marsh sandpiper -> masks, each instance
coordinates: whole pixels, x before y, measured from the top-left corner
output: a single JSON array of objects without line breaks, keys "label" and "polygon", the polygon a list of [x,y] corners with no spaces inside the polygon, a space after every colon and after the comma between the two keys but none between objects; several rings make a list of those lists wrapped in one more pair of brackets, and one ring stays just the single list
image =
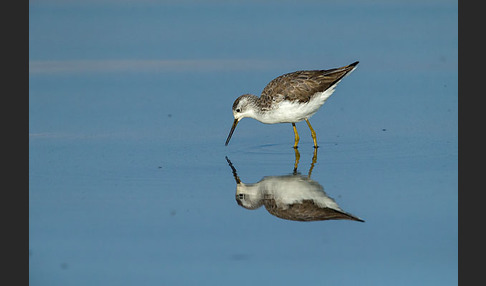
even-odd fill
[{"label": "marsh sandpiper", "polygon": [[243,118],[248,117],[253,118],[265,124],[286,123],[291,123],[294,131],[294,148],[298,148],[299,137],[295,123],[305,120],[310,130],[315,149],[318,147],[317,143],[316,134],[309,121],[310,117],[315,114],[318,110],[333,93],[338,83],[347,75],[354,70],[359,62],[357,61],[349,65],[343,67],[325,70],[303,70],[285,74],[278,77],[269,82],[262,92],[260,97],[250,94],[246,94],[242,95],[236,99],[232,107],[233,116],[235,118],[225,144],[227,146],[239,121]]}]

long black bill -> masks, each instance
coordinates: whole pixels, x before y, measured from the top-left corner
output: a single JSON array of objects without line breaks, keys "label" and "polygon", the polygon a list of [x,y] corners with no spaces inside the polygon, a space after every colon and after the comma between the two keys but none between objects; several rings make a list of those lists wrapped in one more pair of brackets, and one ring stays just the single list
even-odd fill
[{"label": "long black bill", "polygon": [[229,142],[236,127],[238,123],[238,121],[239,120],[235,119],[232,126],[229,134],[226,141],[225,146],[227,146]]}]

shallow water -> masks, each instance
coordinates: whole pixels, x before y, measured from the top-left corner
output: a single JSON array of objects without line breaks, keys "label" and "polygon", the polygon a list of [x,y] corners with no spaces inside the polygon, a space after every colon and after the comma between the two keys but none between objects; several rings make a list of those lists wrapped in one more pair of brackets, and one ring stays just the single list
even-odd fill
[{"label": "shallow water", "polygon": [[[145,2],[118,4],[110,2],[84,4],[35,1],[30,4],[29,153],[29,278],[32,285],[115,285],[295,284],[320,285],[325,282],[343,285],[457,285],[457,2],[377,2],[367,5],[354,2],[327,4],[309,2],[299,5],[286,2],[275,8],[274,3],[222,4],[216,1],[208,5]],[[293,147],[293,132],[290,124],[265,125],[251,119],[241,120],[228,146],[223,146],[232,123],[231,105],[238,95],[249,92],[258,94],[270,79],[295,69],[334,68],[359,60],[358,68],[341,82],[332,96],[311,120],[319,145],[316,155],[306,123],[296,123],[300,136],[298,165]],[[365,221],[333,220],[303,222],[280,219],[262,207],[253,210],[245,209],[236,200],[237,183],[228,157],[242,183],[254,184],[265,178],[295,174],[310,176],[341,209]],[[334,26],[325,37],[315,37],[323,13],[323,25]],[[290,36],[281,30],[282,25],[290,29]]]}]

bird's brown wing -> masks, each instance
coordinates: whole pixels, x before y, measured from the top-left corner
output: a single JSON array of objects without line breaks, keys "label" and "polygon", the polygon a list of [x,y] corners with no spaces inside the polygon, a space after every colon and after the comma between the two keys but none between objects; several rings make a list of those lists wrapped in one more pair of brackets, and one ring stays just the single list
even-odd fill
[{"label": "bird's brown wing", "polygon": [[282,100],[297,101],[302,102],[309,101],[314,94],[318,92],[323,92],[337,83],[356,66],[358,62],[353,63],[353,64],[340,68],[325,70],[310,70],[298,71],[282,75],[272,80],[263,90],[260,98],[264,105],[269,106]]}]

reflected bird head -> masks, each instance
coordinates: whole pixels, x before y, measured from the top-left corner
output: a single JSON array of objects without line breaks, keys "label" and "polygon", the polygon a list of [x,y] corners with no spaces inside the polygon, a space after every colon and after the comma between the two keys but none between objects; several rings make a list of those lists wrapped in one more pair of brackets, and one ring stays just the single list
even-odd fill
[{"label": "reflected bird head", "polygon": [[237,184],[236,196],[236,200],[239,205],[247,209],[253,210],[258,208],[263,205],[263,196],[259,189],[259,186],[254,184],[246,185],[243,183]]},{"label": "reflected bird head", "polygon": [[263,204],[263,195],[260,190],[259,184],[247,184],[249,185],[243,183],[238,176],[236,169],[231,162],[228,157],[224,157],[232,170],[233,175],[236,182],[236,193],[235,197],[238,204],[239,205],[247,209],[255,209],[259,207]]}]

